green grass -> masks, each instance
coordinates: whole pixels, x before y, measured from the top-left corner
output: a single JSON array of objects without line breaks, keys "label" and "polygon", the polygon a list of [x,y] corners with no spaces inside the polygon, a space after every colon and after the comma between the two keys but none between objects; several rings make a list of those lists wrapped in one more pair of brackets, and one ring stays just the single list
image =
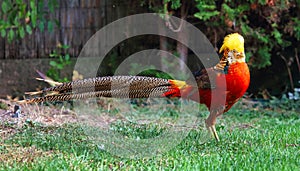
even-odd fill
[{"label": "green grass", "polygon": [[[295,170],[299,169],[300,163],[300,114],[295,111],[290,111],[259,109],[247,109],[243,108],[238,105],[218,120],[217,129],[222,142],[216,142],[213,138],[204,143],[200,143],[201,135],[199,130],[193,128],[186,137],[180,143],[170,150],[157,156],[146,158],[131,159],[114,156],[101,148],[87,136],[84,127],[74,124],[67,124],[58,127],[50,126],[44,126],[38,123],[30,124],[26,124],[11,137],[0,143],[0,170],[54,170],[96,170]],[[136,123],[119,121],[111,125],[111,130],[119,133],[127,137],[146,139],[152,136],[158,136],[166,129],[159,124],[146,125],[138,126]]]}]

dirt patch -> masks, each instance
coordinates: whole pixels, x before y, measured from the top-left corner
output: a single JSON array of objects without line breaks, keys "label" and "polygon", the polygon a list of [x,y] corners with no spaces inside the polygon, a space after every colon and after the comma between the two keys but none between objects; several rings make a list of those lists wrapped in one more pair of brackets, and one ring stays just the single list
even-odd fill
[{"label": "dirt patch", "polygon": [[[78,121],[78,118],[74,112],[68,109],[63,108],[57,108],[53,106],[43,106],[35,104],[36,105],[19,105],[18,103],[5,100],[0,100],[1,105],[7,108],[0,108],[0,136],[4,139],[13,134],[19,129],[27,122],[32,123],[37,122],[46,125],[61,125],[67,123],[73,123]],[[20,106],[20,111],[19,116],[16,116],[15,109],[16,104]]]},{"label": "dirt patch", "polygon": [[[21,105],[16,102],[5,100],[0,99],[0,103],[2,107],[0,110],[0,136],[5,139],[12,135],[22,128],[26,124],[31,124],[38,123],[47,126],[60,126],[64,124],[81,123],[88,124],[96,127],[105,129],[109,128],[110,124],[115,121],[125,119],[118,114],[114,115],[110,115],[108,110],[115,110],[111,103],[110,99],[104,100],[99,100],[100,104],[96,104],[96,106],[91,106],[83,107],[87,109],[82,111],[81,110],[80,114],[64,106],[69,106],[69,104],[63,105],[59,105],[55,106],[50,104],[46,106],[42,104],[23,104]],[[17,117],[15,109],[16,105],[20,107],[20,112]],[[97,111],[100,107],[103,111],[101,112]],[[95,111],[96,115],[92,113]]]}]

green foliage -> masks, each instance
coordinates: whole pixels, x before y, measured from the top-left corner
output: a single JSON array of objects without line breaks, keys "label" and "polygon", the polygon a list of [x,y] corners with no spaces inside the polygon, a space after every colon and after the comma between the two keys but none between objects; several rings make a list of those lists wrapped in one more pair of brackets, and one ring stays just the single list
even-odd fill
[{"label": "green foliage", "polygon": [[[299,45],[296,41],[300,41],[300,24],[299,13],[296,12],[300,10],[299,4],[296,0],[288,1],[270,1],[262,0],[234,1],[230,0],[220,1],[197,0],[187,2],[184,7],[189,16],[193,15],[195,18],[199,19],[197,26],[212,40],[214,35],[219,40],[225,35],[232,32],[239,32],[244,36],[245,40],[246,54],[252,56],[247,56],[247,60],[250,66],[250,67],[260,69],[271,65],[271,60],[282,60],[279,55],[291,55],[289,49],[300,49]],[[149,8],[155,12],[159,12],[176,16],[181,17],[182,13],[179,9],[183,7],[183,3],[177,0],[166,0],[162,1],[152,0],[144,0],[142,4],[144,5],[148,3]]]},{"label": "green foliage", "polygon": [[194,15],[195,17],[200,19],[201,20],[206,21],[210,19],[215,16],[219,15],[219,11],[216,10],[216,6],[214,2],[215,1],[206,0],[204,1],[200,0],[196,0],[197,4],[196,7],[198,8],[199,12],[196,12]]},{"label": "green foliage", "polygon": [[163,72],[153,69],[151,69],[143,71],[139,74],[138,75],[144,76],[148,76],[160,78],[169,79],[174,79],[172,76],[167,73]]},{"label": "green foliage", "polygon": [[1,4],[0,17],[0,31],[3,38],[7,37],[8,41],[12,42],[13,39],[17,38],[24,38],[26,34],[32,34],[33,30],[38,27],[41,31],[44,31],[44,25],[48,25],[48,30],[51,31],[53,30],[53,25],[54,21],[47,19],[46,20],[47,10],[45,10],[45,6],[47,6],[52,14],[55,8],[57,8],[58,4],[57,0],[49,0],[47,4],[45,4],[46,0],[29,0],[28,2],[19,0],[2,0]]},{"label": "green foliage", "polygon": [[246,46],[252,52],[252,56],[250,56],[250,66],[256,68],[263,68],[267,66],[271,65],[271,57],[278,57],[282,54],[286,53],[285,48],[292,46],[292,43],[288,37],[295,36],[290,33],[282,22],[289,22],[290,18],[292,14],[286,15],[287,9],[292,8],[292,6],[288,4],[275,4],[274,6],[270,5],[264,1],[259,1],[257,5],[255,2],[248,4],[248,6],[252,6],[252,10],[251,8],[245,9],[240,11],[240,15],[236,15],[235,17],[237,29],[241,29],[241,33],[245,36]]},{"label": "green foliage", "polygon": [[293,26],[293,31],[295,36],[298,41],[300,40],[300,19],[296,17],[294,18],[292,18]]},{"label": "green foliage", "polygon": [[257,53],[256,54],[260,57],[255,59],[257,59],[257,61],[255,61],[252,65],[253,67],[262,68],[266,66],[271,65],[270,58],[271,60],[271,55],[269,50],[271,50],[267,47],[265,46],[261,46],[259,47],[261,48],[257,49]]},{"label": "green foliage", "polygon": [[181,7],[181,3],[180,0],[164,0],[164,3],[171,3],[171,8],[175,10]]},{"label": "green foliage", "polygon": [[142,76],[155,77],[159,78],[172,79],[172,76],[168,74],[161,71],[155,69],[155,66],[151,65],[146,67],[149,69],[144,69],[144,66],[140,64],[136,63],[132,63],[131,66],[131,67],[128,73],[130,75],[137,75]]},{"label": "green foliage", "polygon": [[67,45],[59,45],[57,50],[54,50],[50,55],[50,57],[54,59],[49,62],[50,66],[50,68],[47,72],[47,76],[48,76],[54,80],[60,82],[66,82],[70,81],[67,77],[61,78],[61,71],[67,66],[71,64],[70,54],[63,54],[63,51],[69,48],[69,46]]},{"label": "green foliage", "polygon": [[207,30],[207,35],[210,35],[211,29],[217,31],[219,37],[222,37],[229,32],[240,32],[245,38],[246,49],[249,53],[247,58],[251,67],[256,68],[262,68],[271,65],[271,59],[272,57],[280,59],[280,54],[286,54],[288,49],[299,48],[299,44],[292,40],[297,39],[299,42],[300,38],[300,22],[299,15],[296,11],[300,10],[299,4],[295,0],[287,2],[285,1],[278,1],[270,2],[265,0],[253,1],[255,0],[241,1],[234,1],[230,0],[222,1],[209,1],[195,0],[198,11],[193,15],[201,21],[201,28],[204,32]]},{"label": "green foliage", "polygon": [[[182,4],[181,1],[182,0],[162,0],[164,1],[158,0],[142,0],[139,2],[141,6],[148,6],[148,8],[157,13],[163,14],[167,14],[169,13],[169,9],[176,10],[180,8]],[[169,7],[170,9],[167,8],[169,3]],[[164,17],[163,15],[160,17]]]}]

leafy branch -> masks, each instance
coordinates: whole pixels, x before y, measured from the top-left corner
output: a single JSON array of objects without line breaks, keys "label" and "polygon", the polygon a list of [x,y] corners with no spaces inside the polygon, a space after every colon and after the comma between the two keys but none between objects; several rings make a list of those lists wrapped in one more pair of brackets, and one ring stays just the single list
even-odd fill
[{"label": "leafy branch", "polygon": [[50,55],[50,57],[54,59],[49,62],[50,66],[50,68],[47,72],[47,76],[48,76],[54,80],[60,82],[65,82],[70,81],[67,77],[61,78],[61,71],[65,69],[65,67],[66,67],[71,64],[70,54],[66,54],[62,53],[70,47],[67,45],[61,45],[59,44],[56,50],[53,51]]},{"label": "leafy branch", "polygon": [[[46,8],[45,0],[29,0],[28,2],[20,0],[3,0],[1,4],[0,17],[0,33],[3,38],[7,37],[8,42],[12,42],[13,39],[18,38],[24,38],[26,34],[32,34],[34,29],[38,28],[43,32],[46,24],[48,29],[48,30],[52,32],[54,24],[58,22],[56,21],[46,19],[48,12]],[[47,4],[48,9],[50,13],[54,13],[55,8],[58,8],[58,4],[57,0],[49,0]]]}]

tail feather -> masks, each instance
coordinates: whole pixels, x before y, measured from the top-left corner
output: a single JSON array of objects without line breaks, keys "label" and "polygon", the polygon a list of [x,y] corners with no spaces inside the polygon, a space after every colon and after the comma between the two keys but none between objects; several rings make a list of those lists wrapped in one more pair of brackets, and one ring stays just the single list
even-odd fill
[{"label": "tail feather", "polygon": [[62,83],[54,81],[54,80],[49,77],[45,74],[38,70],[36,70],[36,71],[41,78],[36,78],[36,80],[43,81],[47,83],[52,86],[56,86],[62,84]]},{"label": "tail feather", "polygon": [[151,89],[136,90],[128,89],[130,90],[126,91],[123,89],[114,90],[102,91],[89,92],[81,93],[73,93],[60,94],[48,95],[46,96],[33,98],[20,101],[22,103],[35,103],[44,102],[49,101],[47,102],[60,101],[65,101],[77,99],[83,99],[99,97],[103,97],[124,98],[150,98],[148,97],[155,98],[167,97],[163,94],[170,91],[170,87],[165,86],[163,87],[158,87]]},{"label": "tail feather", "polygon": [[30,95],[36,95],[44,93],[41,91],[36,91],[34,92],[25,92],[25,94]]},{"label": "tail feather", "polygon": [[47,88],[42,91],[42,93],[45,93],[53,91],[62,92],[67,92],[80,93],[92,91],[105,91],[113,89],[123,89],[129,87],[132,89],[140,89],[155,88],[155,87],[168,85],[170,84],[167,79],[156,78],[152,77],[132,76],[110,76],[108,77],[99,77],[91,78],[65,83],[62,84],[54,87]]},{"label": "tail feather", "polygon": [[135,76],[112,76],[108,77],[99,77],[80,80],[75,81],[58,85],[53,87],[47,88],[41,91],[28,93],[31,95],[44,94],[44,96],[28,99],[21,101],[24,103],[30,103],[50,101],[66,101],[74,99],[83,99],[97,97],[105,97],[128,98],[137,98],[160,97],[180,97],[180,89],[183,85],[184,82],[180,81],[164,79],[160,78],[149,77]]},{"label": "tail feather", "polygon": [[63,84],[64,83],[58,82],[57,82],[49,78],[49,79],[38,78],[34,78],[39,81],[43,81],[47,83],[52,86],[55,86]]}]

